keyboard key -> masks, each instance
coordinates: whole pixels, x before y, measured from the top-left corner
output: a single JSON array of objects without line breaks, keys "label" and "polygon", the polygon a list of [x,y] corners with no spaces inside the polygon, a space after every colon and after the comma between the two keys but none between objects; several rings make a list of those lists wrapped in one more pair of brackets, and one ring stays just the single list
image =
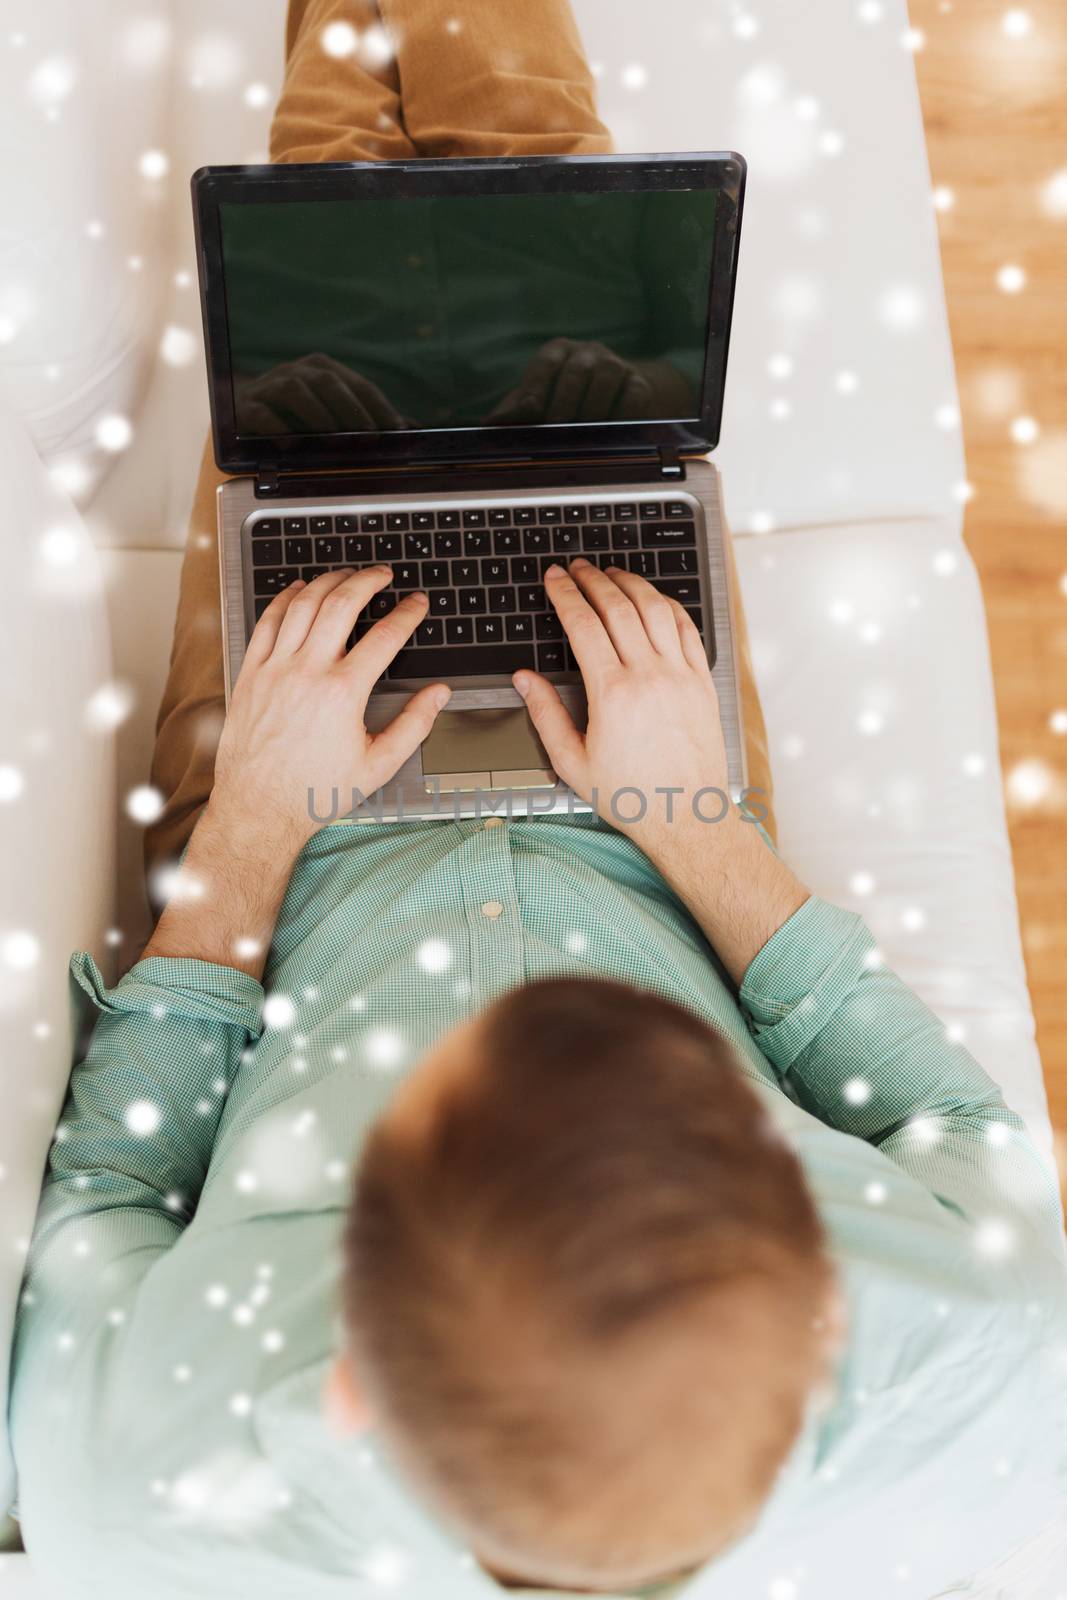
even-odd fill
[{"label": "keyboard key", "polygon": [[506,584],[508,580],[508,561],[503,558],[490,558],[482,560],[480,564],[481,580],[482,584]]},{"label": "keyboard key", "polygon": [[536,512],[534,507],[526,505],[512,508],[513,521],[516,525],[525,527],[534,524],[536,520]]},{"label": "keyboard key", "polygon": [[608,548],[610,543],[610,531],[608,526],[600,524],[586,524],[582,530],[582,550],[586,552],[604,550]]},{"label": "keyboard key", "polygon": [[307,519],[303,517],[287,516],[284,520],[284,530],[286,534],[296,536],[306,535],[308,531]]},{"label": "keyboard key", "polygon": [[512,612],[516,609],[516,590],[508,585],[507,587],[491,587],[488,591],[488,603],[490,612],[498,614]]},{"label": "keyboard key", "polygon": [[535,625],[538,640],[561,640],[563,636],[563,629],[559,618],[555,612],[541,614],[537,616]]},{"label": "keyboard key", "polygon": [[700,602],[700,586],[697,578],[672,578],[658,580],[656,586],[660,592],[668,595],[676,599],[685,607],[698,606]]},{"label": "keyboard key", "polygon": [[696,546],[696,524],[690,521],[673,524],[662,524],[654,526],[646,526],[642,531],[642,541],[647,548]]},{"label": "keyboard key", "polygon": [[511,512],[510,508],[504,507],[495,507],[490,509],[489,514],[489,525],[495,527],[507,527],[511,525]]},{"label": "keyboard key", "polygon": [[539,568],[536,559],[528,557],[516,557],[511,560],[510,578],[513,583],[531,583],[536,582],[539,576]]},{"label": "keyboard key", "polygon": [[612,507],[608,504],[595,504],[589,508],[589,520],[595,522],[605,522],[612,520]]},{"label": "keyboard key", "polygon": [[632,522],[620,522],[613,524],[611,536],[613,548],[618,549],[637,548],[640,541],[640,535],[638,525]]},{"label": "keyboard key", "polygon": [[464,528],[484,528],[487,522],[486,513],[483,509],[469,508],[462,511],[462,520]]},{"label": "keyboard key", "polygon": [[450,581],[449,566],[447,562],[433,561],[422,563],[422,583],[425,588],[447,586]]},{"label": "keyboard key", "polygon": [[564,507],[564,521],[570,523],[584,523],[586,520],[586,507],[579,505],[568,505]]},{"label": "keyboard key", "polygon": [[411,520],[411,525],[414,531],[424,531],[431,530],[434,526],[435,518],[435,514],[431,512],[426,511],[413,513]]},{"label": "keyboard key", "polygon": [[444,531],[436,533],[434,537],[434,555],[439,558],[447,558],[459,555],[461,548],[461,536],[459,532]]},{"label": "keyboard key", "polygon": [[255,599],[254,605],[255,609],[255,619],[257,622],[272,601],[273,597],[262,597]]},{"label": "keyboard key", "polygon": [[314,541],[314,559],[317,564],[339,564],[342,559],[342,541],[340,537],[334,536],[316,537]]},{"label": "keyboard key", "polygon": [[384,529],[384,515],[380,512],[370,514],[363,514],[360,518],[360,532],[381,533]]},{"label": "keyboard key", "polygon": [[272,597],[285,589],[301,575],[295,568],[276,568],[271,570],[259,569],[254,572],[254,585],[256,594]]},{"label": "keyboard key", "polygon": [[373,558],[373,542],[371,537],[349,534],[344,537],[344,559],[346,563],[370,563]]},{"label": "keyboard key", "polygon": [[302,568],[299,575],[303,579],[305,583],[310,583],[331,570],[331,568],[324,566],[313,565]]},{"label": "keyboard key", "polygon": [[449,615],[454,614],[457,609],[456,593],[452,588],[447,589],[434,589],[429,596],[429,613],[434,616]]},{"label": "keyboard key", "polygon": [[465,614],[480,613],[485,611],[487,607],[487,598],[485,590],[481,588],[461,589],[458,596],[460,613]]},{"label": "keyboard key", "polygon": [[469,556],[478,555],[485,555],[490,553],[490,534],[486,531],[471,531],[464,534],[464,553]]},{"label": "keyboard key", "polygon": [[562,509],[558,506],[543,506],[538,508],[538,520],[542,525],[551,524],[558,524],[562,522]]},{"label": "keyboard key", "polygon": [[643,521],[657,520],[662,518],[663,512],[661,503],[657,502],[641,502],[639,509],[640,520]]},{"label": "keyboard key", "polygon": [[338,515],[335,520],[336,531],[340,533],[355,533],[358,529],[359,523],[359,519],[356,515],[350,514]]},{"label": "keyboard key", "polygon": [[458,677],[474,675],[507,676],[522,668],[533,668],[535,664],[534,646],[524,643],[477,646],[469,650],[449,649],[403,649],[388,668],[388,677],[392,680],[408,677],[454,679]]},{"label": "keyboard key", "polygon": [[703,634],[703,621],[701,608],[696,606],[686,606],[687,613],[699,631]]},{"label": "keyboard key", "polygon": [[581,546],[580,530],[575,527],[565,526],[556,529],[553,536],[553,550],[557,554],[575,555],[579,553]]},{"label": "keyboard key", "polygon": [[689,548],[671,549],[662,551],[659,558],[659,569],[662,576],[670,576],[686,574],[695,575],[699,572],[697,550]]},{"label": "keyboard key", "polygon": [[257,539],[252,542],[252,557],[254,566],[279,566],[283,558],[283,548],[281,539]]},{"label": "keyboard key", "polygon": [[593,564],[603,570],[609,567],[621,565],[623,558],[614,555],[609,551],[591,553],[590,558]]},{"label": "keyboard key", "polygon": [[537,648],[537,660],[538,670],[542,672],[566,671],[566,654],[564,645],[560,643],[540,643]]},{"label": "keyboard key", "polygon": [[523,537],[523,549],[528,554],[538,554],[548,551],[551,546],[551,535],[548,529],[536,529],[532,528],[525,531]]},{"label": "keyboard key", "polygon": [[474,623],[471,618],[463,617],[457,617],[448,620],[445,625],[446,629],[446,638],[450,644],[468,644],[473,642],[474,636]]},{"label": "keyboard key", "polygon": [[493,548],[495,553],[499,555],[507,555],[517,553],[521,547],[521,535],[517,529],[495,530],[493,537]]},{"label": "keyboard key", "polygon": [[310,527],[312,535],[325,535],[334,533],[334,520],[332,516],[315,516],[310,519]]},{"label": "keyboard key", "polygon": [[550,566],[561,564],[554,554],[547,554],[537,557],[539,572],[542,576]]},{"label": "keyboard key", "polygon": [[444,640],[444,622],[440,619],[428,617],[425,621],[419,625],[414,636],[414,641],[417,646],[440,646]]},{"label": "keyboard key", "polygon": [[409,513],[399,513],[395,512],[386,514],[386,529],[391,532],[405,532],[412,526]]},{"label": "keyboard key", "polygon": [[251,525],[251,533],[253,538],[276,538],[282,533],[281,518],[262,518]]},{"label": "keyboard key", "polygon": [[308,538],[288,538],[284,541],[285,559],[288,564],[301,564],[310,563],[312,559],[312,541]]},{"label": "keyboard key", "polygon": [[479,562],[475,560],[454,560],[451,564],[451,582],[457,587],[469,587],[477,585],[480,580],[480,569]]},{"label": "keyboard key", "polygon": [[400,535],[379,534],[374,540],[374,554],[377,561],[389,562],[401,559],[402,555],[402,540]]},{"label": "keyboard key", "polygon": [[458,510],[439,510],[436,514],[436,525],[438,529],[447,530],[454,530],[460,528],[460,514]]},{"label": "keyboard key", "polygon": [[521,587],[518,592],[518,605],[520,611],[534,613],[543,611],[547,602],[543,585]]},{"label": "keyboard key", "polygon": [[418,564],[414,562],[402,562],[393,565],[393,586],[398,590],[411,590],[420,588],[420,573]]},{"label": "keyboard key", "polygon": [[432,535],[424,532],[406,534],[404,541],[404,549],[405,557],[410,560],[429,558],[433,555]]},{"label": "keyboard key", "polygon": [[533,617],[529,615],[515,614],[506,617],[506,632],[508,640],[523,641],[532,641],[534,637],[534,626]]},{"label": "keyboard key", "polygon": [[502,616],[489,615],[476,618],[476,637],[479,644],[488,643],[501,643],[504,639],[504,620]]},{"label": "keyboard key", "polygon": [[624,565],[626,569],[649,579],[656,577],[656,556],[654,552],[637,550],[627,553],[624,563],[621,557],[619,564]]},{"label": "keyboard key", "polygon": [[634,502],[621,502],[615,504],[612,510],[612,520],[629,521],[637,519],[637,508]]},{"label": "keyboard key", "polygon": [[397,603],[397,594],[388,591],[374,595],[367,609],[371,618],[377,619],[388,615]]},{"label": "keyboard key", "polygon": [[665,514],[667,518],[693,518],[694,514],[693,508],[688,502],[680,501],[667,501],[665,507]]}]

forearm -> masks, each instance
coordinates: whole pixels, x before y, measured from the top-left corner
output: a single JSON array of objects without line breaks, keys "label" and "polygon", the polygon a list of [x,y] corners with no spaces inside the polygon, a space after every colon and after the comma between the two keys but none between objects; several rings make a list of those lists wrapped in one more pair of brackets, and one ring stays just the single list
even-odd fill
[{"label": "forearm", "polygon": [[141,959],[160,957],[195,959],[235,968],[260,979],[299,845],[258,827],[254,819],[240,818],[212,800],[197,824],[167,905]]},{"label": "forearm", "polygon": [[647,851],[657,869],[684,902],[735,984],[739,986],[754,958],[809,897],[809,891],[763,839],[757,827],[731,810],[721,822],[710,823],[688,816],[665,827]]}]

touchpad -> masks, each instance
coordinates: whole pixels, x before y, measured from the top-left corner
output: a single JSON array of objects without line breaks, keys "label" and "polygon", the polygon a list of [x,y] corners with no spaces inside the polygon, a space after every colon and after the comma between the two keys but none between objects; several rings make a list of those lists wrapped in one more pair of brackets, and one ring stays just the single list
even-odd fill
[{"label": "touchpad", "polygon": [[540,770],[551,773],[551,763],[524,706],[495,708],[477,708],[441,712],[422,748],[423,775],[480,774]]}]

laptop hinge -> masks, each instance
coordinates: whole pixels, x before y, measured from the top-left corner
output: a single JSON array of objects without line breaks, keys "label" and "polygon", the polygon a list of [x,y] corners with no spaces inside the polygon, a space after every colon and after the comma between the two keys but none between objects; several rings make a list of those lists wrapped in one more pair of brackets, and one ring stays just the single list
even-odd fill
[{"label": "laptop hinge", "polygon": [[277,473],[272,471],[260,471],[256,477],[255,492],[257,498],[268,498],[279,494],[280,481]]},{"label": "laptop hinge", "polygon": [[660,472],[661,477],[668,479],[684,479],[685,475],[684,463],[675,447],[671,446],[661,446],[659,450]]}]

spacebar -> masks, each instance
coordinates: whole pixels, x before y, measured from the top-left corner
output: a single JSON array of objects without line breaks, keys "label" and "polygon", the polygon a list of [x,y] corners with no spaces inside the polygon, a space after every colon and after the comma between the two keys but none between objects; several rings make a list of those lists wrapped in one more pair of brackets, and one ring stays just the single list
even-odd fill
[{"label": "spacebar", "polygon": [[486,644],[469,647],[443,648],[419,647],[402,650],[391,664],[387,674],[390,679],[409,678],[450,678],[476,674],[507,675],[521,668],[531,668],[535,666],[533,645],[498,645]]}]

